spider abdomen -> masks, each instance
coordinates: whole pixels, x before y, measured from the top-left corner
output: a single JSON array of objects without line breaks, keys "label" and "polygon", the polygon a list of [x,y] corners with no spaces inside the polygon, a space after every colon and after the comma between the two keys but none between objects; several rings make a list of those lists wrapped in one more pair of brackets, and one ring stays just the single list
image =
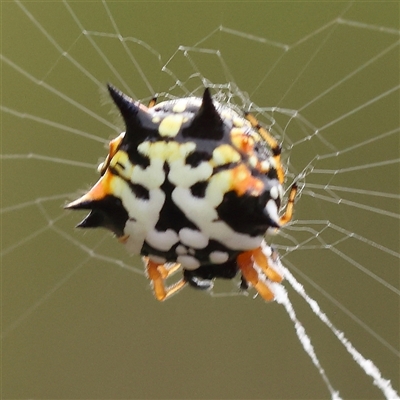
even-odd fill
[{"label": "spider abdomen", "polygon": [[213,101],[207,88],[202,99],[190,97],[161,103],[149,108],[135,102],[109,85],[109,91],[125,122],[126,130],[110,143],[110,151],[104,163],[100,166],[101,178],[89,192],[66,207],[74,209],[90,209],[90,213],[79,227],[105,227],[114,232],[130,253],[146,256],[155,266],[167,263],[179,263],[188,272],[204,267],[208,274],[217,265],[214,276],[224,276],[224,272],[217,270],[231,264],[239,254],[260,247],[265,233],[269,227],[279,228],[281,220],[278,215],[283,191],[279,177],[281,173],[275,167],[280,155],[279,151],[270,151],[261,135],[251,123],[230,108]]}]

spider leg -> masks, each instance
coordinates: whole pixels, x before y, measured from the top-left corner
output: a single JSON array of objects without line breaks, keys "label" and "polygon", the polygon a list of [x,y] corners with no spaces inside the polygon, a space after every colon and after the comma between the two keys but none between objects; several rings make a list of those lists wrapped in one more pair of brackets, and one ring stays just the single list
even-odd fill
[{"label": "spider leg", "polygon": [[174,273],[180,268],[180,264],[174,264],[171,268],[167,268],[164,264],[158,264],[152,261],[146,257],[142,257],[145,263],[148,276],[148,278],[152,281],[154,294],[157,300],[163,301],[171,296],[180,290],[186,285],[186,281],[183,278],[176,283],[171,286],[166,287],[165,280]]},{"label": "spider leg", "polygon": [[158,269],[161,274],[163,279],[166,279],[171,276],[177,271],[180,269],[181,265],[182,264],[177,263],[173,263],[172,265],[167,268],[165,265],[166,264],[160,264],[158,265]]},{"label": "spider leg", "polygon": [[268,130],[261,126],[257,119],[253,115],[249,113],[245,113],[245,118],[249,121],[253,128],[255,128],[271,149],[272,151],[273,157],[275,161],[278,179],[281,184],[283,183],[285,178],[285,174],[281,162],[281,147],[274,137],[270,134]]},{"label": "spider leg", "polygon": [[157,97],[153,97],[148,104],[148,106],[146,107],[150,108],[154,107],[156,105],[157,101]]},{"label": "spider leg", "polygon": [[[274,294],[263,281],[259,279],[259,274],[255,269],[253,265],[253,258],[254,252],[259,249],[247,251],[238,255],[237,260],[238,265],[244,279],[254,287],[261,296],[261,297],[267,301],[270,301],[274,299]],[[279,274],[274,271],[277,275]]]},{"label": "spider leg", "polygon": [[280,283],[283,279],[282,276],[269,265],[268,259],[261,249],[261,247],[258,248],[252,251],[252,256],[253,260],[261,269],[267,277],[271,281]]},{"label": "spider leg", "polygon": [[294,183],[291,188],[290,191],[285,213],[280,217],[279,222],[280,225],[284,225],[288,223],[292,218],[293,214],[295,197],[298,189],[298,187],[296,183]]}]

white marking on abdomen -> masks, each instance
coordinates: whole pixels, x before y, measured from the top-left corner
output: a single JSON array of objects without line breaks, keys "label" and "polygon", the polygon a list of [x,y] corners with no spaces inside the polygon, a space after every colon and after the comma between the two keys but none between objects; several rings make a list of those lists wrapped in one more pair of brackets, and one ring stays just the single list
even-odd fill
[{"label": "white marking on abdomen", "polygon": [[176,232],[170,229],[166,231],[158,231],[154,229],[147,233],[145,241],[154,248],[161,251],[168,251],[173,245],[179,241],[178,236]]},{"label": "white marking on abdomen", "polygon": [[172,199],[177,206],[183,211],[188,219],[195,223],[203,234],[208,236],[211,239],[215,239],[230,249],[237,250],[244,250],[258,248],[262,240],[262,236],[252,237],[246,234],[238,233],[231,228],[224,222],[218,219],[218,215],[212,203],[208,197],[204,198],[200,198],[194,197],[188,189],[177,187],[172,193]]},{"label": "white marking on abdomen", "polygon": [[197,249],[201,249],[205,248],[208,244],[209,240],[208,237],[199,231],[188,228],[182,228],[179,232],[179,238],[182,243],[187,246]]},{"label": "white marking on abdomen", "polygon": [[200,265],[200,262],[194,257],[187,255],[179,255],[177,258],[177,262],[181,264],[183,268],[187,269],[188,270],[193,270],[197,269]]},{"label": "white marking on abdomen", "polygon": [[277,204],[273,200],[269,200],[266,205],[265,209],[266,209],[269,216],[273,221],[279,224],[279,220]]},{"label": "white marking on abdomen", "polygon": [[218,251],[214,251],[210,253],[209,257],[210,261],[214,264],[221,264],[226,262],[229,258],[229,256],[227,252]]},{"label": "white marking on abdomen", "polygon": [[274,187],[271,187],[270,191],[270,195],[272,199],[276,200],[278,198],[279,194],[279,192],[277,186],[272,186]]},{"label": "white marking on abdomen", "polygon": [[126,183],[124,181],[124,185],[120,185],[119,193],[115,193],[116,196],[120,198],[130,218],[127,222],[124,229],[124,234],[129,235],[129,238],[126,243],[127,250],[133,254],[140,254],[142,248],[146,237],[149,232],[154,229],[158,221],[161,210],[165,200],[165,193],[160,189],[153,189],[149,191],[149,199],[147,200],[135,197]]}]

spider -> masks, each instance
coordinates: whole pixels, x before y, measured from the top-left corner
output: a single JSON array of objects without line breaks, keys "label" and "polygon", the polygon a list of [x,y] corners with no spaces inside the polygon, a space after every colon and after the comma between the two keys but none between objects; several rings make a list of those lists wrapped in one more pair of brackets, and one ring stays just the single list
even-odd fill
[{"label": "spider", "polygon": [[[133,100],[109,84],[108,91],[124,119],[126,130],[110,142],[108,156],[99,167],[100,179],[88,193],[67,205],[67,209],[88,209],[91,213],[77,226],[83,228],[103,227],[112,231],[131,254],[142,254],[148,277],[152,284],[155,296],[161,302],[188,285],[200,289],[211,289],[216,278],[232,279],[240,272],[242,290],[252,286],[267,301],[275,297],[267,282],[280,282],[283,278],[273,267],[276,254],[263,240],[267,229],[277,229],[291,221],[297,188],[296,183],[291,187],[285,213],[279,217],[278,213],[281,205],[285,175],[281,162],[281,146],[252,114],[247,113],[241,116],[230,107],[213,101],[209,88],[205,89],[202,97],[188,97],[157,103],[155,98],[146,106]],[[184,276],[175,284],[167,287],[166,279],[181,268]]]}]

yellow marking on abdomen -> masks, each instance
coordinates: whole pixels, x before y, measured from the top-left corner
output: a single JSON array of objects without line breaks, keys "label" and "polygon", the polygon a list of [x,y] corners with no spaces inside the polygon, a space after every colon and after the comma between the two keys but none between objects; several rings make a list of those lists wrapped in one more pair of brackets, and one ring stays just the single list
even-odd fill
[{"label": "yellow marking on abdomen", "polygon": [[181,127],[183,120],[183,116],[181,115],[176,115],[172,114],[174,115],[169,115],[162,120],[159,126],[158,131],[159,129],[159,134],[164,137],[175,137],[178,133]]}]

